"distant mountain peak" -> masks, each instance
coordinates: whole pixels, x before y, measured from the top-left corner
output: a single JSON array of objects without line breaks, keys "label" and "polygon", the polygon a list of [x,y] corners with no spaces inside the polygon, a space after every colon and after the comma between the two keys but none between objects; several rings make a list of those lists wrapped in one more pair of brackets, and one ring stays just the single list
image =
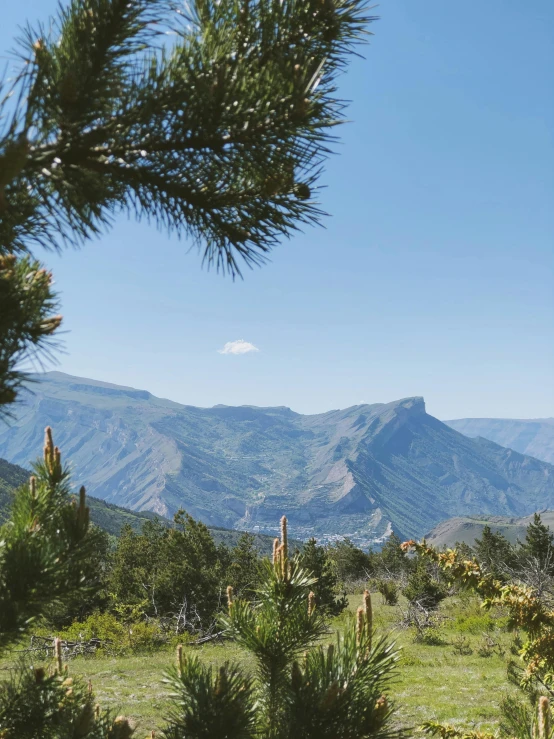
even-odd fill
[{"label": "distant mountain peak", "polygon": [[44,374],[18,408],[19,417],[10,427],[0,427],[0,456],[26,467],[41,451],[43,426],[52,425],[57,443],[73,467],[75,485],[85,484],[91,495],[139,511],[150,511],[169,517],[181,507],[208,524],[271,534],[277,533],[281,515],[288,514],[293,537],[306,538],[313,535],[328,542],[345,535],[364,547],[394,530],[408,536],[421,536],[441,520],[455,515],[523,515],[536,509],[554,506],[554,467],[531,457],[513,453],[499,444],[470,439],[427,414],[423,397],[409,397],[387,403],[363,404],[312,415],[299,414],[284,406],[262,408],[248,405],[199,408],[162,399],[142,390],[56,373]]},{"label": "distant mountain peak", "polygon": [[474,418],[460,419],[445,421],[447,425],[471,438],[481,437],[502,446],[511,448],[520,453],[532,456],[550,463],[554,463],[554,418],[534,419]]}]

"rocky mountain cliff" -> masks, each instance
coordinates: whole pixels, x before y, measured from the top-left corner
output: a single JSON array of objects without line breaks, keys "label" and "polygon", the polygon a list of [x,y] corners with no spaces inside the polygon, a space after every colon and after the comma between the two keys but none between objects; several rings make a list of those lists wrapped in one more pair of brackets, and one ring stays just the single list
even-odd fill
[{"label": "rocky mountain cliff", "polygon": [[450,427],[470,437],[483,437],[503,446],[508,447],[524,454],[530,455],[554,465],[554,418],[536,419],[500,419],[478,418],[455,419],[444,422]]},{"label": "rocky mountain cliff", "polygon": [[209,524],[270,533],[276,532],[280,515],[288,513],[292,535],[303,538],[313,535],[325,540],[348,535],[361,546],[383,538],[393,529],[403,536],[421,536],[443,519],[461,514],[525,515],[537,509],[554,506],[554,466],[483,440],[468,438],[426,413],[423,399],[418,397],[305,416],[284,407],[269,408],[217,406],[209,409],[182,405],[155,397],[147,392],[52,372],[42,376],[25,395],[15,424],[0,427],[0,456],[24,466],[41,451],[43,426],[53,425],[56,441],[74,465],[76,482],[85,484],[92,495],[132,509],[150,511],[169,517],[179,506]]}]

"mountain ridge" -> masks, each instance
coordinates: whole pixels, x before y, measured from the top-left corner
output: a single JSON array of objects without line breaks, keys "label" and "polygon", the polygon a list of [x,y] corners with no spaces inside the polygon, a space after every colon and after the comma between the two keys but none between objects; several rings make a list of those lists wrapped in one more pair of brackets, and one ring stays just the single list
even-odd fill
[{"label": "mountain ridge", "polygon": [[[533,520],[533,514],[522,517],[486,516],[476,517],[455,517],[440,523],[424,536],[428,544],[438,547],[453,547],[458,543],[465,543],[473,547],[476,539],[481,537],[485,527],[489,526],[493,531],[503,534],[512,544],[516,544],[518,540],[523,541],[525,537],[526,528]],[[541,510],[540,512],[542,522],[554,531],[554,510]]]},{"label": "mountain ridge", "polygon": [[554,465],[554,418],[522,419],[480,418],[466,418],[462,419],[448,420],[443,423],[471,438],[479,436],[488,439],[501,445],[550,463]]},{"label": "mountain ridge", "polygon": [[157,397],[147,391],[56,373],[47,373],[25,394],[14,425],[0,429],[0,456],[25,466],[41,448],[43,426],[53,425],[56,442],[74,465],[76,482],[85,484],[92,495],[134,510],[146,510],[168,517],[181,506],[209,525],[275,534],[282,514],[287,513],[294,536],[304,539],[312,535],[327,541],[348,535],[360,546],[382,541],[393,529],[402,536],[421,536],[443,519],[466,514],[522,515],[554,503],[554,466],[500,447],[484,439],[471,439],[428,414],[421,395],[386,403],[363,404],[312,415],[298,414],[286,406],[263,408],[247,405],[200,408]]}]

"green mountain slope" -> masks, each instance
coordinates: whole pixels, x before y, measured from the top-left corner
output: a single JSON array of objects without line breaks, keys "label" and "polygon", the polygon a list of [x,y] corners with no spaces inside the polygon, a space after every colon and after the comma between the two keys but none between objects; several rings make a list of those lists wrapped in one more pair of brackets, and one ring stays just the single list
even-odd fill
[{"label": "green mountain slope", "polygon": [[363,405],[311,416],[300,415],[287,408],[226,407],[196,408],[157,398],[147,392],[57,373],[46,373],[31,389],[14,424],[0,429],[0,456],[23,465],[41,450],[43,427],[52,424],[57,442],[74,465],[76,480],[95,496],[136,511],[148,511],[169,517],[181,506],[209,525],[276,534],[282,513],[289,515],[292,535],[303,539],[313,534],[323,540],[347,535],[362,546],[387,536],[393,528],[404,536],[421,536],[440,521],[456,515],[524,515],[554,505],[554,467],[481,439],[469,439],[426,413],[423,398],[410,398],[384,404]]},{"label": "green mountain slope", "polygon": [[[135,530],[139,532],[145,520],[156,518],[156,514],[148,512],[134,512],[88,495],[87,500],[90,511],[91,521],[112,535],[118,537],[124,525],[129,525]],[[29,480],[30,472],[17,465],[9,463],[4,459],[0,459],[0,521],[5,521],[8,515],[14,490]]]},{"label": "green mountain slope", "polygon": [[501,445],[530,456],[554,464],[554,418],[536,419],[500,419],[478,418],[455,419],[444,422],[450,427],[470,437],[482,437]]},{"label": "green mountain slope", "polygon": [[[111,535],[118,537],[124,525],[129,525],[134,531],[140,531],[142,526],[145,521],[157,518],[165,522],[169,526],[171,522],[150,512],[135,512],[91,496],[87,496],[87,501],[90,511],[91,521]],[[28,481],[30,473],[17,465],[12,464],[0,458],[0,523],[7,519],[14,489]],[[238,531],[211,527],[210,531],[216,543],[222,543],[229,547],[235,546],[242,532]],[[259,552],[267,555],[272,551],[273,537],[265,535],[257,534],[254,543]],[[296,545],[300,542],[291,542]]]}]

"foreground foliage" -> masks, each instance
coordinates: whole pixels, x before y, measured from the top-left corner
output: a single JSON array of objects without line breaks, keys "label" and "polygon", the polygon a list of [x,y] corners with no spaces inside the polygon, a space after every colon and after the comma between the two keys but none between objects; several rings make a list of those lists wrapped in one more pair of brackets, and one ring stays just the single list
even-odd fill
[{"label": "foreground foliage", "polygon": [[344,104],[337,96],[336,80],[356,42],[366,34],[367,15],[363,0],[289,0],[277,3],[266,0],[196,0],[183,6],[168,0],[72,0],[44,25],[27,26],[18,42],[19,69],[13,79],[0,80],[0,404],[12,404],[25,376],[20,363],[46,344],[59,324],[50,277],[30,255],[37,247],[60,249],[63,245],[78,245],[102,232],[121,211],[188,238],[203,248],[205,261],[234,275],[240,272],[240,263],[259,264],[282,237],[288,237],[303,224],[317,223],[323,215],[315,200],[316,184],[333,140],[332,131],[342,121]]},{"label": "foreground foliage", "polygon": [[[0,647],[4,649],[19,639],[48,608],[61,605],[80,594],[85,597],[96,585],[86,564],[98,542],[97,533],[90,528],[85,489],[81,487],[78,503],[70,493],[68,469],[63,466],[59,449],[54,446],[51,430],[47,427],[43,459],[34,466],[34,474],[28,483],[17,490],[13,503],[12,516],[0,529]],[[95,709],[93,692],[66,676],[58,641],[56,669],[48,675],[45,670],[22,663],[12,671],[8,680],[0,683],[0,738],[5,739],[66,738],[89,737],[96,739],[128,739],[132,732],[126,720]]]},{"label": "foreground foliage", "polygon": [[281,542],[275,541],[273,562],[267,564],[257,600],[253,602],[234,598],[232,588],[228,588],[228,615],[222,619],[226,632],[240,646],[253,655],[255,666],[254,680],[246,675],[240,665],[225,663],[217,672],[194,657],[187,657],[179,650],[177,666],[168,679],[174,694],[174,706],[169,725],[162,734],[170,739],[243,739],[257,737],[268,739],[362,739],[366,737],[388,737],[398,734],[391,727],[392,706],[383,691],[388,687],[398,656],[394,648],[382,639],[374,640],[370,595],[366,592],[354,625],[327,648],[316,644],[327,630],[324,614],[316,605],[312,587],[316,581],[301,565],[298,557],[290,559],[288,554],[286,521],[283,517]]},{"label": "foreground foliage", "polygon": [[513,629],[519,629],[526,633],[528,639],[521,645],[520,654],[525,666],[520,679],[522,687],[533,689],[547,689],[550,693],[554,692],[554,612],[547,599],[541,598],[539,593],[532,587],[516,581],[504,582],[495,578],[494,573],[484,569],[476,559],[464,559],[458,555],[457,550],[438,551],[424,542],[420,543],[410,541],[403,544],[404,549],[413,549],[419,554],[436,563],[451,580],[459,583],[464,587],[473,589],[481,596],[485,609],[498,605],[507,609],[509,616],[509,626]]}]

